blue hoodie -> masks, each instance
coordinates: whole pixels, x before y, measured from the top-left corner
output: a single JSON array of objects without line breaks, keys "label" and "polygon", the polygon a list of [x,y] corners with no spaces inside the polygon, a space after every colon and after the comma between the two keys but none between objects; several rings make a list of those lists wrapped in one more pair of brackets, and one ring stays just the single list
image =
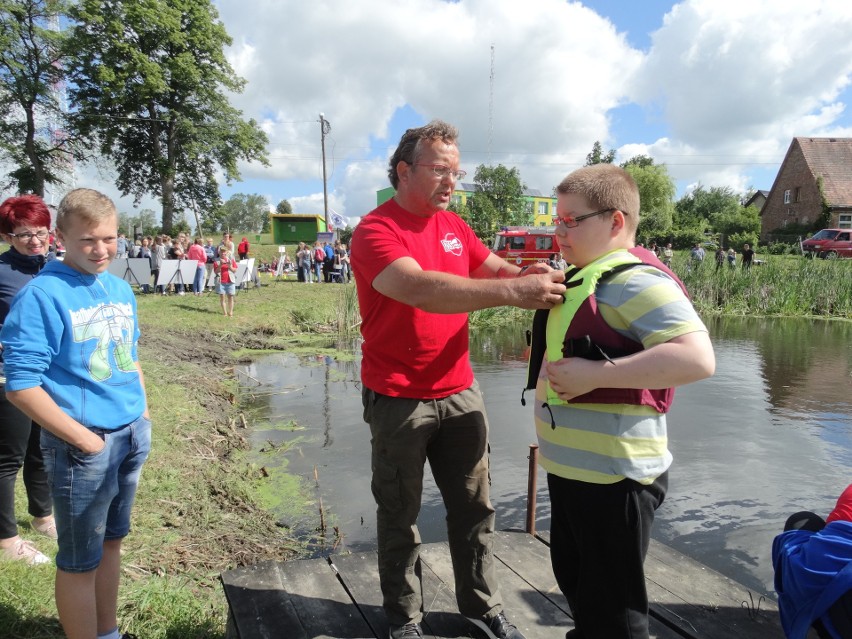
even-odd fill
[{"label": "blue hoodie", "polygon": [[63,411],[85,426],[113,430],[134,421],[144,412],[145,402],[140,376],[136,367],[139,331],[136,319],[136,302],[129,284],[107,272],[97,275],[83,274],[59,261],[51,261],[15,297],[0,334],[4,358],[7,391],[17,391],[40,386],[49,394]]},{"label": "blue hoodie", "polygon": [[772,556],[775,573],[775,589],[779,596],[779,607],[782,625],[789,639],[805,639],[813,622],[821,618],[832,637],[839,637],[825,612],[845,593],[852,590],[852,522],[837,520],[828,524],[819,532],[804,530],[790,530],[779,535],[773,540]]}]

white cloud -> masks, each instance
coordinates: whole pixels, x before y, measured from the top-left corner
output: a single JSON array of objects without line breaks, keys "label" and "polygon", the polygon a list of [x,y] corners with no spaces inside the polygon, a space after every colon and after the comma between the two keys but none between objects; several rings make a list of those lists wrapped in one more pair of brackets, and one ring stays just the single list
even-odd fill
[{"label": "white cloud", "polygon": [[[806,3],[783,1],[744,2],[737,0],[689,0],[674,7],[653,37],[653,46],[631,82],[631,98],[646,104],[656,102],[662,108],[671,140],[649,141],[649,150],[671,151],[672,173],[682,178],[699,176],[704,183],[726,184],[736,188],[746,182],[748,167],[737,162],[780,161],[794,136],[850,135],[849,126],[837,126],[847,107],[838,99],[848,86],[852,72],[852,4],[835,0]],[[707,164],[716,163],[715,168],[698,169],[702,160]]]},{"label": "white cloud", "polygon": [[[242,166],[243,183],[223,188],[224,198],[235,192],[266,194],[272,207],[286,197],[297,212],[322,212],[322,171],[319,112],[332,124],[325,144],[331,206],[352,219],[375,207],[375,191],[388,185],[385,165],[405,126],[440,117],[459,126],[463,168],[472,173],[479,164],[491,162],[517,166],[527,186],[547,192],[569,171],[583,164],[595,141],[618,149],[618,162],[642,152],[668,164],[671,174],[682,184],[726,185],[742,191],[753,183],[755,171],[774,172],[794,136],[852,136],[848,102],[852,95],[852,4],[844,0],[685,0],[660,17],[647,51],[632,47],[624,34],[635,26],[624,21],[618,25],[579,3],[560,0],[463,0],[380,0],[303,2],[298,0],[216,0],[220,16],[235,44],[227,51],[232,65],[248,82],[244,93],[233,97],[234,104],[263,127],[270,139],[268,168],[256,164]],[[652,10],[639,2],[621,15]],[[494,48],[494,81],[490,80],[492,44]],[[111,194],[108,180],[94,184]],[[764,176],[756,186],[768,188]]]}]

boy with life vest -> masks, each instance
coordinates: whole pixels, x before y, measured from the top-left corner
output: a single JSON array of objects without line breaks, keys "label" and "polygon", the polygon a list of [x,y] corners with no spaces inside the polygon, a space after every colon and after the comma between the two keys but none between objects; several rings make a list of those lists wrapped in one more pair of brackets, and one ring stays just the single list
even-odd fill
[{"label": "boy with life vest", "polygon": [[655,511],[665,497],[671,455],[667,448],[666,415],[672,401],[674,387],[712,376],[716,362],[707,330],[690,303],[683,284],[652,252],[634,245],[639,216],[639,193],[633,178],[624,170],[608,163],[582,167],[565,178],[557,188],[557,242],[567,263],[565,303],[535,315],[528,387],[536,389],[535,416],[542,465],[547,472],[551,504],[551,558],[554,575],[571,608],[575,627],[566,634],[567,639],[640,639],[648,637],[648,608],[643,565]]}]

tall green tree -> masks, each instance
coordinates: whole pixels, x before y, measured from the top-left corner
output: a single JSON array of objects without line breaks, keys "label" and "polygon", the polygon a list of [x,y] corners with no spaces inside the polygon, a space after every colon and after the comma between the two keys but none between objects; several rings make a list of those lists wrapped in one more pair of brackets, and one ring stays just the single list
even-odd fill
[{"label": "tall green tree", "polygon": [[288,200],[284,199],[277,204],[276,209],[277,214],[284,214],[288,215],[293,213],[291,205]]},{"label": "tall green tree", "polygon": [[637,185],[640,195],[640,221],[637,231],[637,237],[646,242],[653,240],[661,240],[668,232],[672,226],[676,188],[674,182],[668,173],[666,165],[655,165],[652,159],[645,156],[637,156],[621,165],[633,178]]},{"label": "tall green tree", "polygon": [[269,214],[269,205],[265,197],[255,194],[248,195],[239,193],[233,195],[212,215],[202,215],[203,220],[202,227],[210,231],[257,232],[261,230]]},{"label": "tall green tree", "polygon": [[614,162],[616,151],[612,148],[608,153],[604,154],[602,150],[602,146],[599,141],[595,141],[592,151],[587,155],[585,166],[589,166],[604,163],[610,164]]},{"label": "tall green tree", "polygon": [[79,140],[69,136],[60,99],[63,76],[62,45],[64,34],[50,28],[51,20],[57,22],[66,9],[66,0],[0,0],[0,156],[13,167],[9,174],[7,187],[14,187],[20,192],[30,192],[43,197],[46,184],[60,184],[73,159],[83,160],[85,156],[85,147]]},{"label": "tall green tree", "polygon": [[241,112],[230,105],[226,93],[242,91],[244,84],[225,58],[224,48],[232,43],[210,0],[79,0],[69,12],[75,23],[67,43],[70,76],[69,95],[75,110],[74,129],[97,140],[102,153],[114,161],[117,172],[116,186],[125,194],[133,194],[137,201],[147,193],[161,198],[163,231],[172,232],[175,209],[213,210],[220,202],[216,172],[220,169],[228,183],[239,178],[239,160],[267,162],[265,150],[267,139],[254,120],[243,120]]},{"label": "tall green tree", "polygon": [[478,166],[475,174],[474,181],[478,188],[477,195],[484,197],[490,202],[496,214],[496,225],[518,225],[531,222],[524,195],[527,187],[522,180],[519,170],[515,167],[509,168],[499,163],[496,167],[482,165]]}]

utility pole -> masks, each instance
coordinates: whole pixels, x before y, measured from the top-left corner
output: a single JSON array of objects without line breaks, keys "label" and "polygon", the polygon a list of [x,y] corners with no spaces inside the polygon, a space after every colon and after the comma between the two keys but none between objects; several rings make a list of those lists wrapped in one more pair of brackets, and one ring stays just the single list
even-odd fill
[{"label": "utility pole", "polygon": [[328,202],[327,189],[326,166],[325,155],[325,136],[330,132],[331,128],[330,123],[324,119],[324,113],[319,113],[319,120],[321,127],[322,168],[323,178],[324,210],[324,217],[326,225],[327,230],[329,226]]}]

